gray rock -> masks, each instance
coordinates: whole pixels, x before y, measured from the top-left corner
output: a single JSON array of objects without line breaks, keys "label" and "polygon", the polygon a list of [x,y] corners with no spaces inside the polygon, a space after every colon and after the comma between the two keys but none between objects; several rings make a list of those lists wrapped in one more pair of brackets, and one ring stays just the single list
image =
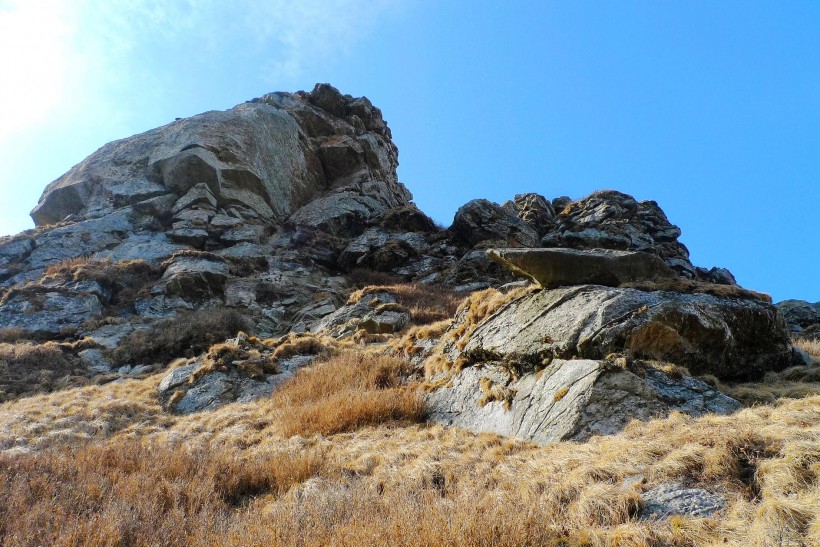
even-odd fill
[{"label": "gray rock", "polygon": [[[52,224],[72,215],[83,217],[102,216],[124,206],[142,203],[163,193],[174,192],[178,200],[172,207],[173,212],[198,206],[220,207],[241,217],[270,221],[282,221],[301,207],[324,194],[331,184],[335,191],[344,187],[382,209],[408,204],[411,196],[396,178],[397,151],[383,122],[374,123],[360,135],[347,119],[348,104],[370,120],[382,119],[378,109],[361,100],[342,95],[345,117],[337,117],[338,109],[326,111],[312,105],[313,94],[273,93],[223,112],[209,112],[176,121],[165,126],[106,145],[47,187],[31,216],[37,225]],[[320,126],[327,128],[320,136],[315,129]],[[304,138],[312,133],[316,138]]]},{"label": "gray rock", "polygon": [[449,229],[453,233],[471,245],[475,245],[483,241],[503,241],[507,246],[524,247],[537,247],[540,239],[536,230],[517,216],[509,213],[497,204],[485,199],[478,199],[471,201],[459,208]]},{"label": "gray rock", "polygon": [[412,232],[398,234],[385,232],[378,228],[371,228],[351,242],[342,252],[339,258],[339,264],[346,269],[361,268],[367,268],[379,271],[390,271],[403,265],[426,249],[429,245],[426,239],[420,234]]},{"label": "gray rock", "polygon": [[103,259],[107,258],[115,262],[119,261],[139,259],[150,261],[161,261],[171,257],[174,253],[190,248],[186,245],[170,242],[165,233],[157,232],[143,232],[131,235],[125,239],[118,245],[109,250],[97,253],[96,257]]},{"label": "gray rock", "polygon": [[513,200],[503,204],[502,207],[505,211],[516,216],[528,224],[541,236],[545,235],[554,225],[554,220],[556,213],[552,204],[541,195],[534,193],[517,194]]},{"label": "gray rock", "polygon": [[613,352],[627,352],[638,357],[667,361],[686,366],[695,374],[711,373],[720,378],[735,379],[760,378],[765,372],[779,370],[795,364],[789,337],[782,319],[774,306],[761,301],[714,297],[710,295],[644,291],[587,285],[540,291],[513,301],[485,320],[476,328],[466,347],[467,351],[487,351],[501,355],[536,356],[551,353],[563,358],[572,357],[600,359]]},{"label": "gray rock", "polygon": [[192,298],[196,299],[218,295],[221,295],[229,273],[227,265],[223,262],[209,258],[205,258],[193,256],[180,256],[173,259],[172,263],[166,268],[161,281],[165,284],[166,293],[170,296],[179,296],[183,298]]},{"label": "gray rock", "polygon": [[185,414],[207,410],[213,410],[236,400],[234,384],[226,374],[219,372],[214,372],[204,376],[186,392],[184,396],[172,407],[178,413]]},{"label": "gray rock", "polygon": [[192,304],[178,296],[159,295],[146,299],[137,299],[134,303],[135,310],[140,317],[147,319],[163,319],[172,317],[181,309],[188,310],[193,309]]},{"label": "gray rock", "polygon": [[193,207],[205,208],[209,208],[213,209],[217,207],[217,201],[210,187],[205,183],[201,183],[193,186],[175,203],[172,209],[172,213],[178,213],[183,210]]},{"label": "gray rock", "polygon": [[177,243],[186,245],[197,248],[202,248],[208,239],[209,235],[206,230],[199,228],[184,227],[186,228],[176,228],[167,232],[167,237],[171,240]]},{"label": "gray rock", "polygon": [[160,382],[157,389],[162,394],[170,392],[176,388],[188,382],[197,365],[195,364],[188,364],[175,368],[164,377]]},{"label": "gray rock", "polygon": [[[533,441],[542,444],[566,440],[585,440],[594,435],[609,435],[620,431],[633,419],[650,420],[677,410],[698,416],[708,413],[727,414],[740,408],[739,403],[692,377],[673,378],[649,367],[639,375],[606,362],[589,360],[554,360],[544,371],[526,373],[516,380],[505,370],[488,363],[468,367],[452,378],[447,387],[440,388],[427,395],[428,416],[430,420],[479,432],[491,432]],[[496,395],[481,401],[485,394],[494,390]]]},{"label": "gray rock", "polygon": [[83,332],[81,336],[87,336],[93,338],[96,343],[107,349],[112,349],[118,346],[121,339],[132,332],[139,329],[147,329],[149,325],[127,323],[119,324],[105,325],[92,331]]},{"label": "gray rock", "polygon": [[88,220],[47,230],[36,236],[35,241],[36,248],[31,252],[28,258],[28,269],[44,268],[49,265],[65,260],[93,254],[119,244],[121,240],[133,231],[133,225],[129,219],[129,212],[125,209],[104,217]]},{"label": "gray rock", "polygon": [[138,376],[152,372],[155,368],[151,365],[146,365],[137,365],[132,367],[129,373],[130,376]]},{"label": "gray rock", "polygon": [[95,372],[104,373],[110,372],[112,368],[110,362],[105,357],[100,349],[93,348],[80,351],[78,355],[83,362],[89,367],[89,369]]},{"label": "gray rock", "polygon": [[643,507],[639,516],[643,519],[662,519],[675,515],[679,515],[694,518],[702,518],[711,517],[726,507],[727,501],[722,495],[698,488],[687,488],[677,483],[671,483],[658,486],[642,493]]},{"label": "gray rock", "polygon": [[594,284],[614,287],[625,283],[639,281],[658,281],[676,277],[675,273],[656,255],[647,253],[601,249],[581,250],[552,248],[554,249],[491,249],[487,251],[489,257],[517,274],[530,279],[547,289],[570,285]]},{"label": "gray rock", "polygon": [[0,306],[0,326],[20,328],[35,336],[54,336],[66,329],[77,329],[88,320],[101,316],[102,308],[100,301],[96,295],[83,293],[75,294],[64,294],[60,292],[39,292],[34,294],[18,294],[4,301]]},{"label": "gray rock", "polygon": [[396,304],[396,299],[391,293],[383,291],[367,294],[354,304],[346,304],[325,315],[311,326],[310,330],[315,333],[326,332],[338,337],[349,335],[356,331],[360,322],[373,314],[380,304]]}]

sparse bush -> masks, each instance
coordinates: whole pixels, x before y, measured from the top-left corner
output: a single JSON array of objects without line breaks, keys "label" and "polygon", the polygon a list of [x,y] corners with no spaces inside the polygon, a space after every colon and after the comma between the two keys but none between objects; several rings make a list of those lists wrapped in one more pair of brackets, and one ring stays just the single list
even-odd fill
[{"label": "sparse bush", "polygon": [[211,309],[180,313],[175,317],[155,323],[151,328],[132,332],[122,339],[119,345],[110,355],[116,364],[154,363],[166,363],[177,357],[192,357],[204,351],[212,345],[234,336],[240,331],[248,331],[251,327],[250,321],[236,310],[221,308]]}]

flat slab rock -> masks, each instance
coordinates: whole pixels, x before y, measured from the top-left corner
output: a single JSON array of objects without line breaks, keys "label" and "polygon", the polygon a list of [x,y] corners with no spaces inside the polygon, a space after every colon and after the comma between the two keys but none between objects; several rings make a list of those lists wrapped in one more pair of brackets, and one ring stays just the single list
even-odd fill
[{"label": "flat slab rock", "polygon": [[529,278],[545,288],[552,288],[571,285],[593,284],[616,287],[624,283],[640,281],[657,281],[677,276],[657,255],[645,252],[600,249],[580,250],[561,248],[541,248],[539,249],[490,249],[486,252],[492,259],[519,275]]},{"label": "flat slab rock", "polygon": [[[603,361],[587,360],[556,360],[540,373],[530,373],[511,383],[509,373],[500,368],[487,364],[466,368],[455,376],[448,385],[426,395],[430,421],[464,428],[477,432],[491,432],[544,444],[567,440],[585,440],[594,435],[607,435],[619,432],[633,419],[648,420],[668,415],[671,411],[680,411],[695,416],[711,413],[728,414],[740,408],[739,403],[704,383],[691,377],[673,378],[658,370],[647,368],[640,375]],[[491,400],[482,404],[482,399],[489,388],[507,394],[508,409],[504,400]]]},{"label": "flat slab rock", "polygon": [[722,495],[698,488],[687,488],[677,483],[671,483],[658,486],[642,493],[643,507],[639,516],[643,519],[661,519],[676,515],[700,518],[710,517],[725,508],[727,501]]}]

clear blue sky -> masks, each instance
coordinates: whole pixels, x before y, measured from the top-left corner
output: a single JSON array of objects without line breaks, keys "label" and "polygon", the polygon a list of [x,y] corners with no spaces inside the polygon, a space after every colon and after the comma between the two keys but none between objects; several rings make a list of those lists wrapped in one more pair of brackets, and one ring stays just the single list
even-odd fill
[{"label": "clear blue sky", "polygon": [[28,216],[44,186],[104,143],[207,110],[226,108],[269,91],[309,89],[317,82],[330,82],[345,93],[367,96],[383,109],[400,151],[400,176],[423,210],[447,226],[458,206],[476,197],[502,202],[525,190],[579,198],[597,189],[612,188],[659,202],[672,222],[680,226],[695,265],[729,267],[744,286],[785,298],[820,300],[818,205],[820,198],[820,2],[582,2],[552,2],[301,0],[231,1],[0,0],[0,205],[0,233],[13,233],[32,226]]}]

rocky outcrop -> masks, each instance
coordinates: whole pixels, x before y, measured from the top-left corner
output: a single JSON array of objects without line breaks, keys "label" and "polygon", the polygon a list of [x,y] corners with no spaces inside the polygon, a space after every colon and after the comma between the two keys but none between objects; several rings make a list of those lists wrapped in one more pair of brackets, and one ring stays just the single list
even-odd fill
[{"label": "rocky outcrop", "polygon": [[528,278],[545,288],[554,288],[570,285],[593,284],[616,287],[626,283],[641,281],[658,281],[673,278],[677,275],[655,255],[649,253],[595,249],[587,251],[555,248],[551,249],[489,249],[488,254],[492,259],[518,274]]},{"label": "rocky outcrop", "polygon": [[710,374],[727,379],[761,378],[765,372],[781,370],[796,363],[784,323],[775,306],[761,301],[659,291],[655,292],[588,285],[540,291],[513,301],[480,324],[473,333],[465,348],[467,352],[485,353],[522,360],[540,359],[547,355],[568,358],[601,359],[612,352],[626,352],[637,357],[671,362],[688,367],[693,374]]},{"label": "rocky outcrop", "polygon": [[319,198],[326,212],[322,223],[330,227],[330,220],[357,214],[361,222],[397,206],[407,205],[411,194],[396,180],[397,152],[380,112],[366,100],[343,95],[329,85],[319,85],[310,93],[273,93],[223,112],[204,113],[104,146],[47,187],[31,216],[37,225],[53,224],[69,217],[98,218],[125,207],[150,200],[161,209],[158,216],[174,215],[174,234],[189,240],[204,237],[200,232],[221,209],[227,217],[263,222],[282,222],[295,213],[294,223],[301,218],[317,220],[298,210]]},{"label": "rocky outcrop", "polygon": [[507,246],[516,247],[534,247],[538,245],[538,233],[528,224],[498,205],[485,199],[478,199],[468,202],[457,211],[450,229],[456,236],[472,245],[485,241],[498,241]]},{"label": "rocky outcrop", "polygon": [[657,255],[681,275],[692,278],[696,276],[695,267],[690,263],[688,249],[678,241],[682,231],[676,226],[672,225],[656,202],[652,201],[639,202],[632,197],[614,190],[607,190],[594,193],[583,199],[568,204],[555,216],[555,227],[542,238],[541,245],[545,247],[565,247],[579,249],[598,248],[649,252]]},{"label": "rocky outcrop", "polygon": [[448,385],[429,394],[427,400],[430,420],[479,432],[492,432],[525,439],[541,444],[566,440],[585,440],[594,435],[605,435],[620,432],[632,419],[647,420],[666,415],[673,411],[681,411],[697,416],[707,413],[727,414],[740,408],[740,404],[704,383],[687,376],[674,377],[649,366],[626,369],[607,361],[555,359],[545,370],[527,373],[518,378],[511,375],[508,369],[483,362],[470,367],[453,377]]},{"label": "rocky outcrop", "polygon": [[820,302],[812,304],[806,301],[798,300],[787,300],[776,304],[783,315],[789,331],[796,335],[814,338],[820,338]]}]

